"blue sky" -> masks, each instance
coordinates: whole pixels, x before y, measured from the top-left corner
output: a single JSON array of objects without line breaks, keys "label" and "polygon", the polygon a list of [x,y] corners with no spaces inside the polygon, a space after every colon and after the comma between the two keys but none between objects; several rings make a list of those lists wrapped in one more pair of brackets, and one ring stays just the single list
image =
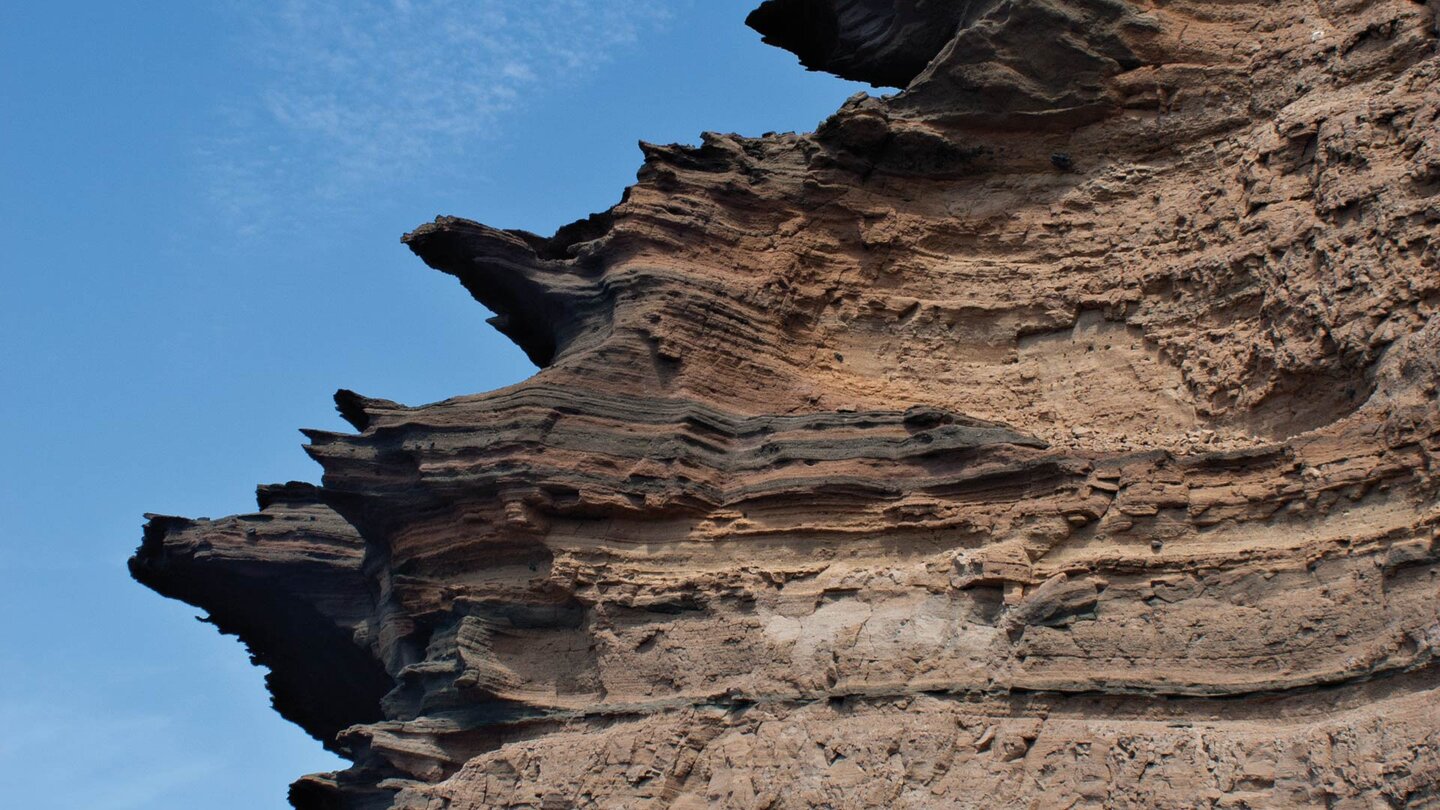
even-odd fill
[{"label": "blue sky", "polygon": [[306,0],[115,3],[48,0],[0,7],[0,414],[7,444],[0,460],[0,671],[0,803],[24,808],[283,808],[290,779],[342,764],[268,709],[261,671],[250,666],[238,643],[195,621],[196,611],[131,583],[123,562],[139,541],[142,512],[216,516],[252,509],[256,483],[319,478],[300,448],[299,427],[343,429],[329,398],[339,386],[412,404],[513,384],[533,371],[524,356],[483,323],[487,315],[452,279],[423,267],[397,241],[402,232],[441,213],[543,232],[613,204],[640,164],[636,140],[695,143],[700,131],[809,130],[860,86],[804,70],[741,24],[753,0]]}]

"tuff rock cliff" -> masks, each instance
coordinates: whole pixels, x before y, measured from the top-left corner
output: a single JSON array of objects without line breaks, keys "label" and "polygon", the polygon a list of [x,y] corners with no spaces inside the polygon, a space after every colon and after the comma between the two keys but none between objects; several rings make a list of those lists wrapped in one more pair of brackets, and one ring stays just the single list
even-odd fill
[{"label": "tuff rock cliff", "polygon": [[767,0],[748,23],[809,66],[900,91],[853,98],[811,135],[704,135],[701,147],[643,145],[644,163],[620,205],[543,237],[444,216],[404,237],[424,263],[455,276],[541,369],[516,387],[414,408],[341,390],[335,400],[356,433],[309,432],[324,484],[261,487],[258,512],[214,521],[152,516],[131,570],[147,586],[200,607],[267,666],[276,709],[356,764],[295,783],[297,808],[514,808],[1431,807],[1440,805],[1440,316],[1440,71],[1435,0]]}]

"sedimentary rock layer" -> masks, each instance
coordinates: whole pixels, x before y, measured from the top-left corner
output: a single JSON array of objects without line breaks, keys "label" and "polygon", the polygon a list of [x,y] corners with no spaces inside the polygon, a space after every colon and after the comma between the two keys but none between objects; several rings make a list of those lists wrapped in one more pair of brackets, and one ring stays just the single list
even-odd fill
[{"label": "sedimentary rock layer", "polygon": [[349,771],[301,778],[291,793],[298,808],[679,807],[1135,807],[1434,806],[1440,802],[1440,478],[1440,266],[1440,63],[1434,6],[1412,0],[1145,3],[1128,0],[768,0],[748,21],[807,66],[901,91],[854,97],[810,135],[704,135],[700,147],[646,145],[638,180],[616,207],[543,237],[444,216],[404,237],[424,263],[456,277],[541,370],[512,388],[413,408],[341,390],[336,403],[356,433],[308,432],[324,484],[261,488],[259,512],[212,522],[153,516],[131,570],[146,585],[204,608],[268,667],[277,710],[356,763]]}]

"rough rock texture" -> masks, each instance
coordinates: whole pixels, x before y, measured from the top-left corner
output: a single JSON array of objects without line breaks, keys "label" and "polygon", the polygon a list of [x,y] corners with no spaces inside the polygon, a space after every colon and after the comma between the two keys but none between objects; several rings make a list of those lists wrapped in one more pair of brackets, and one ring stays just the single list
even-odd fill
[{"label": "rough rock texture", "polygon": [[348,772],[302,778],[291,793],[297,808],[1440,807],[1440,316],[1440,66],[1434,0],[768,0],[749,20],[771,43],[794,50],[808,66],[904,91],[852,99],[812,135],[705,135],[701,147],[647,145],[638,180],[618,206],[544,238],[444,216],[404,237],[421,260],[459,279],[542,369],[520,386],[413,408],[341,391],[336,402],[356,434],[309,433],[324,485],[262,488],[259,513],[212,522],[153,517],[131,568],[144,584],[202,607],[268,666],[277,709],[356,763]]}]

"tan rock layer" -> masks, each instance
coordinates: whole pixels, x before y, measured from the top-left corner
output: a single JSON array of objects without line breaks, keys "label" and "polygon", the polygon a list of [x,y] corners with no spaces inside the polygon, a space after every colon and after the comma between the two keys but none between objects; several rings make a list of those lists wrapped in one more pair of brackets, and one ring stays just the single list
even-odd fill
[{"label": "tan rock layer", "polygon": [[701,147],[647,145],[639,180],[616,207],[544,238],[444,216],[404,237],[425,263],[457,277],[542,370],[520,386],[415,408],[340,391],[336,405],[359,433],[308,432],[325,484],[262,488],[260,512],[212,522],[153,517],[131,569],[147,585],[205,608],[270,668],[277,709],[357,763],[349,772],[303,778],[291,792],[296,807],[1436,807],[1440,463],[1440,267],[1440,74],[1434,6],[1412,0],[1146,3],[1133,0],[768,0],[749,22],[810,67],[904,90],[893,97],[856,96],[812,135],[705,136]]}]

